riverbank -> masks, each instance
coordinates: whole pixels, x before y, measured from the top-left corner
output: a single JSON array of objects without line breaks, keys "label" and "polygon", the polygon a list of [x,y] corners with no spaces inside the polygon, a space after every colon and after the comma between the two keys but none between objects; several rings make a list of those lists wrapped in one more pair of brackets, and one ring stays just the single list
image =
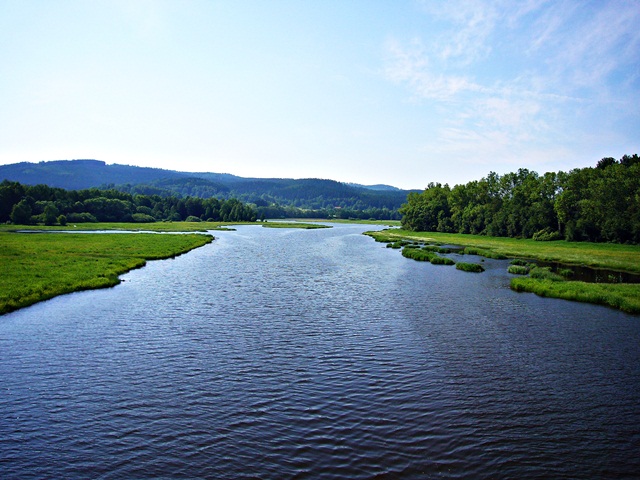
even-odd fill
[{"label": "riverbank", "polygon": [[[460,234],[449,234],[433,232],[416,232],[398,229],[364,233],[381,242],[394,242],[402,240],[473,247],[486,251],[487,255],[511,258],[524,258],[548,262],[557,262],[569,265],[608,269],[636,274],[640,273],[640,246],[634,245],[604,244],[584,242],[568,242],[564,241],[540,242],[529,239],[519,239]],[[517,291],[532,292],[542,296],[604,305],[635,314],[640,313],[640,284],[599,284],[561,279],[518,277],[511,279],[511,288]]]},{"label": "riverbank", "polygon": [[[119,276],[127,271],[144,266],[150,260],[171,258],[212,242],[214,236],[201,234],[161,235],[151,233],[125,234],[92,234],[58,233],[54,235],[6,232],[0,232],[0,270],[2,274],[2,282],[0,286],[0,315],[56,296],[76,291],[116,286],[120,281]],[[92,224],[100,230],[105,230],[106,224]]]},{"label": "riverbank", "polygon": [[62,231],[71,233],[75,231],[117,231],[140,232],[185,232],[204,233],[210,231],[223,231],[233,230],[235,225],[260,225],[270,228],[296,228],[311,229],[328,227],[314,222],[308,223],[301,221],[283,221],[274,220],[261,222],[166,222],[132,223],[117,222],[109,223],[85,223],[47,226],[43,225],[22,225],[0,224],[0,232],[39,231]]}]

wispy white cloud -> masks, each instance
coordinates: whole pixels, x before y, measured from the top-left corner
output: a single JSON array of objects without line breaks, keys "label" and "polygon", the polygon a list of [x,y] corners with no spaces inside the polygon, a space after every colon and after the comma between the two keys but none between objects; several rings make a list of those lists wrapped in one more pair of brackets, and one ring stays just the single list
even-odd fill
[{"label": "wispy white cloud", "polygon": [[[640,57],[640,3],[627,1],[592,2],[533,0],[518,2],[503,0],[462,0],[442,2],[424,0],[419,4],[433,28],[420,37],[404,43],[396,39],[388,40],[387,47],[389,58],[385,72],[388,79],[409,88],[415,98],[438,104],[445,112],[436,141],[465,155],[467,150],[505,156],[530,149],[534,144],[555,153],[567,150],[567,136],[573,135],[576,142],[601,129],[614,113],[614,105],[626,104],[626,113],[638,122],[638,87],[640,72],[637,61]],[[601,124],[594,126],[588,115]]]}]

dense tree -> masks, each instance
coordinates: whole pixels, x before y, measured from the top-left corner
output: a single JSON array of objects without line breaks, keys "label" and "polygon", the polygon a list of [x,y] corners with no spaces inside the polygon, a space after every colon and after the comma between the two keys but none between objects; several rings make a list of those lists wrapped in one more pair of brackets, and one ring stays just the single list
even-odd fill
[{"label": "dense tree", "polygon": [[404,229],[466,233],[544,239],[564,238],[574,240],[640,243],[640,160],[637,155],[626,155],[619,161],[609,157],[601,159],[595,168],[591,167],[564,172],[548,172],[542,176],[526,169],[500,176],[492,171],[486,178],[453,187],[432,184],[423,192],[410,194],[400,210]]},{"label": "dense tree", "polygon": [[95,189],[72,191],[40,185],[34,186],[25,186],[15,182],[4,181],[0,185],[0,213],[4,222],[10,221],[17,224],[43,223],[49,225],[65,222],[79,223],[86,222],[149,222],[165,220],[181,221],[189,217],[201,220],[224,221],[255,221],[257,214],[255,208],[236,199],[222,200],[215,198],[206,199],[194,197],[181,198],[152,195],[132,194],[112,189],[105,190]]}]

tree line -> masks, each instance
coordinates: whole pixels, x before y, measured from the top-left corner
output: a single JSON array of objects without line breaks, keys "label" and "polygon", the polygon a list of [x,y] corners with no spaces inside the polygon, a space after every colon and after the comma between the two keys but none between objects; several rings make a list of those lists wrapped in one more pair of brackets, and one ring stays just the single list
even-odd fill
[{"label": "tree line", "polygon": [[29,186],[5,180],[0,183],[0,222],[27,225],[41,223],[47,225],[88,222],[132,222],[179,221],[221,221],[226,222],[243,221],[255,221],[257,217],[256,209],[236,199],[221,200],[216,198],[178,197],[170,196],[131,194],[114,189],[102,190],[95,188],[80,190],[68,190],[42,185]]},{"label": "tree line", "polygon": [[629,243],[640,243],[640,158],[636,154],[623,156],[619,161],[609,156],[600,160],[595,167],[575,169],[568,172],[549,172],[542,175],[524,168],[501,176],[492,171],[483,179],[452,187],[431,182],[422,193],[409,193],[406,203],[400,208],[403,228],[416,231],[431,231],[529,238],[540,240],[564,239],[574,241]]}]

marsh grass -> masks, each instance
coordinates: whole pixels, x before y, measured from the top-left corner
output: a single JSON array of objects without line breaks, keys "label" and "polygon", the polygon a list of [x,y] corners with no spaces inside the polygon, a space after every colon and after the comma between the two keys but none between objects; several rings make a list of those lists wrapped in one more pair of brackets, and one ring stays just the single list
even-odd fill
[{"label": "marsh grass", "polygon": [[194,234],[177,235],[139,234],[37,234],[0,232],[0,269],[2,276],[0,287],[0,315],[55,296],[76,291],[114,286],[120,282],[118,276],[132,269],[144,266],[147,260],[171,258],[211,242],[214,238],[210,235]]},{"label": "marsh grass", "polygon": [[452,252],[452,250],[448,248],[442,247],[438,245],[434,245],[433,244],[429,245],[426,245],[422,247],[425,250],[443,254],[447,254]]},{"label": "marsh grass", "polygon": [[484,249],[475,247],[465,247],[461,253],[468,255],[475,255],[493,259],[498,259],[498,260],[508,258],[502,254],[488,249]]},{"label": "marsh grass", "polygon": [[[481,254],[490,251],[508,258],[521,257],[544,261],[614,270],[640,274],[640,245],[630,245],[560,241],[548,242],[541,242],[528,239],[520,239],[461,234],[451,234],[432,232],[415,232],[398,229],[364,233],[379,241],[393,242],[402,239],[428,243],[438,242],[443,244],[458,245],[482,250]],[[528,291],[544,296],[605,305],[631,313],[640,313],[640,284],[608,283],[588,283],[568,280],[561,275],[554,274],[547,269],[542,269],[528,277],[511,278],[511,288],[517,291]],[[524,260],[513,265],[528,266],[531,272],[537,269],[533,265]]]},{"label": "marsh grass", "polygon": [[376,232],[365,232],[378,241],[395,241],[402,239],[428,243],[439,242],[444,244],[474,247],[484,250],[489,250],[509,258],[517,258],[522,257],[549,262],[557,262],[569,265],[582,265],[593,268],[601,268],[636,273],[640,273],[640,245],[628,245],[605,243],[577,242],[558,241],[552,242],[541,242],[528,239],[521,239],[464,234],[453,234],[434,232],[416,232],[399,229],[392,229]]},{"label": "marsh grass", "polygon": [[457,262],[456,265],[456,269],[468,272],[479,273],[484,272],[485,270],[483,266],[479,264],[463,262]]},{"label": "marsh grass", "polygon": [[454,261],[446,257],[442,257],[431,251],[420,248],[404,248],[402,251],[402,255],[407,258],[419,261],[426,261],[430,262],[435,265],[453,265],[456,263]]},{"label": "marsh grass", "polygon": [[529,272],[529,267],[527,266],[515,265],[510,265],[507,270],[509,274],[523,275],[527,275]]},{"label": "marsh grass", "polygon": [[399,241],[392,242],[388,242],[386,246],[387,248],[398,249],[402,248],[411,244],[411,242],[402,240]]},{"label": "marsh grass", "polygon": [[521,277],[511,279],[511,289],[520,292],[531,292],[541,296],[603,305],[622,310],[628,313],[640,314],[640,284],[603,284],[574,281],[560,281],[543,278]]},{"label": "marsh grass", "polygon": [[530,277],[535,279],[539,279],[553,281],[564,281],[565,278],[558,274],[552,272],[550,267],[535,267],[530,270]]}]

